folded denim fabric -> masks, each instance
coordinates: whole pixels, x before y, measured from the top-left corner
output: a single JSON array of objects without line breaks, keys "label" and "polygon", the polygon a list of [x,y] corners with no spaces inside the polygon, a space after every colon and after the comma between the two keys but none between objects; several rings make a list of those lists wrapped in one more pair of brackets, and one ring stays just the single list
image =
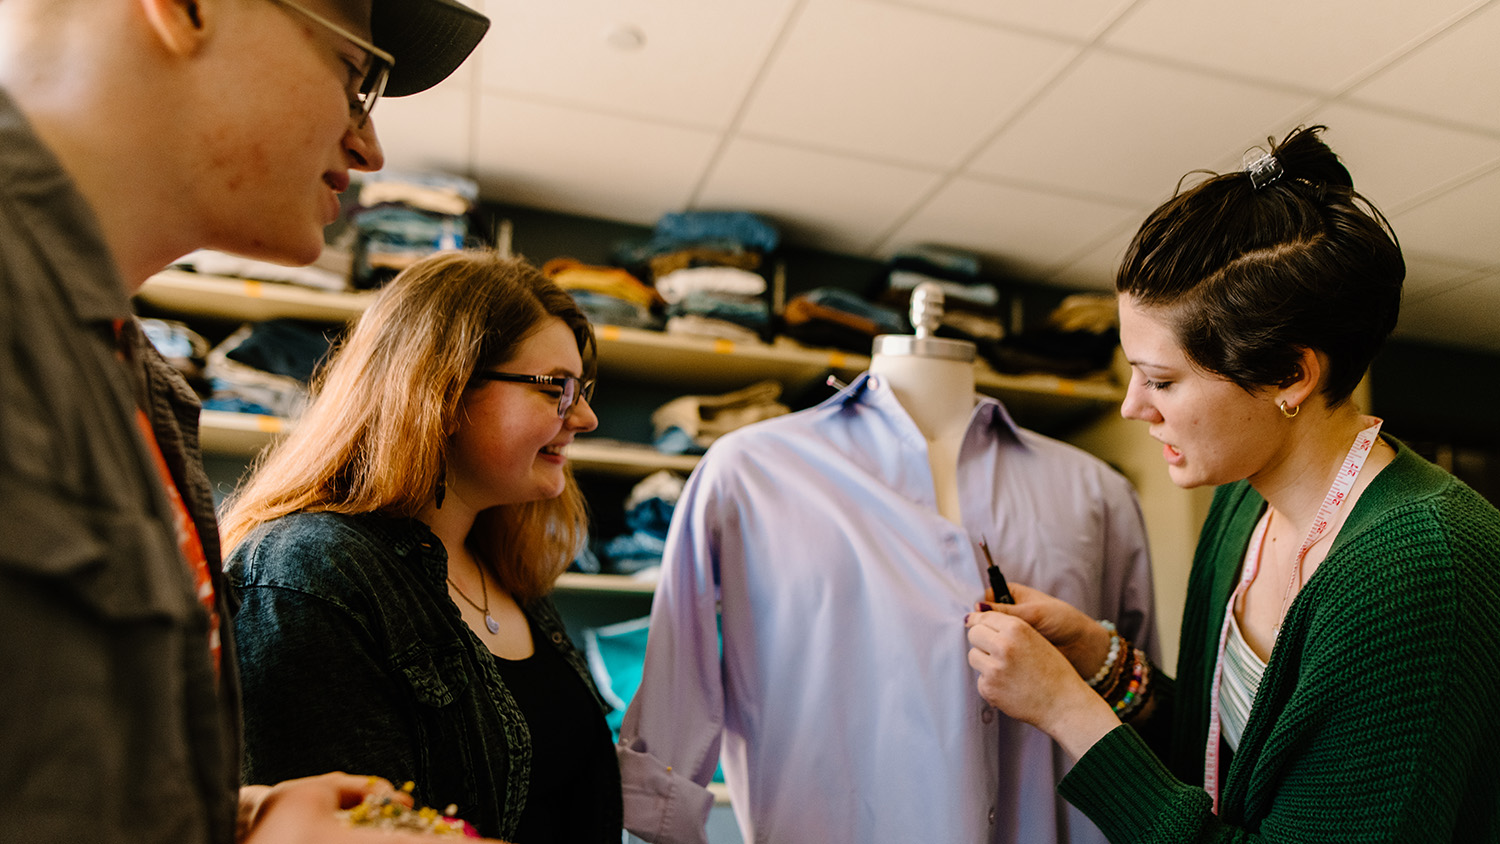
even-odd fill
[{"label": "folded denim fabric", "polygon": [[696,454],[700,455],[706,453],[706,447],[698,444],[690,434],[678,426],[673,425],[667,427],[655,437],[653,445],[658,451],[664,454]]},{"label": "folded denim fabric", "polygon": [[741,211],[687,211],[668,213],[659,218],[653,230],[652,243],[660,247],[680,247],[719,242],[736,242],[747,248],[766,253],[774,251],[779,244],[779,230],[765,219],[753,213]]},{"label": "folded denim fabric", "polygon": [[895,252],[888,263],[894,270],[908,270],[953,281],[963,282],[976,280],[982,270],[979,256],[971,253],[933,245],[915,245],[901,248]]},{"label": "folded denim fabric", "polygon": [[670,470],[661,470],[644,478],[634,486],[624,502],[626,526],[637,532],[647,533],[665,539],[671,522],[673,512],[686,480],[683,476]]},{"label": "folded denim fabric", "polygon": [[687,315],[727,321],[740,325],[758,333],[763,332],[769,327],[771,315],[769,305],[760,298],[708,291],[692,291],[677,303],[668,306],[666,312],[669,317]]},{"label": "folded denim fabric", "polygon": [[959,301],[992,307],[997,305],[1000,299],[999,290],[994,284],[984,283],[965,284],[907,270],[892,270],[888,276],[888,285],[892,291],[911,291],[919,284],[926,282],[938,285],[948,301]]},{"label": "folded denim fabric", "polygon": [[610,295],[586,290],[570,290],[568,292],[593,325],[612,325],[650,330],[662,330],[663,320],[652,312],[633,303]]},{"label": "folded denim fabric", "polygon": [[794,299],[870,321],[874,325],[876,333],[910,333],[910,327],[905,315],[893,309],[871,301],[851,291],[836,287],[818,287],[804,293]]}]

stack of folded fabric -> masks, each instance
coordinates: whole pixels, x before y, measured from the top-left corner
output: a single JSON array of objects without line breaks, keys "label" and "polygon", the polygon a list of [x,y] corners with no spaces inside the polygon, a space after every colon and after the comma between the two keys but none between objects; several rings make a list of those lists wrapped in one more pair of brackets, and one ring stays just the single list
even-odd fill
[{"label": "stack of folded fabric", "polygon": [[761,272],[769,255],[779,246],[779,231],[766,220],[748,212],[692,211],[662,215],[647,242],[621,245],[616,254],[616,262],[650,281],[666,301],[667,332],[740,340],[768,339],[771,332],[771,312],[766,300],[767,284]]},{"label": "stack of folded fabric", "polygon": [[663,324],[659,313],[665,302],[657,290],[641,281],[623,268],[585,264],[573,258],[554,258],[543,265],[542,272],[571,294],[580,307],[594,324],[660,330]]},{"label": "stack of folded fabric", "polygon": [[469,179],[445,174],[381,171],[362,175],[357,205],[348,216],[356,234],[352,283],[357,288],[378,288],[401,270],[423,257],[436,251],[464,248],[470,233],[469,214],[473,211],[478,195],[477,183]]},{"label": "stack of folded fabric", "polygon": [[329,243],[314,264],[309,266],[290,267],[212,250],[197,250],[175,261],[172,268],[187,270],[204,274],[294,284],[315,289],[337,292],[349,290],[352,258],[348,247]]},{"label": "stack of folded fabric", "polygon": [[848,290],[834,287],[819,287],[788,300],[783,317],[785,335],[805,345],[836,348],[861,354],[870,353],[874,337],[882,334],[910,333],[909,321],[902,313],[894,309],[868,300]]},{"label": "stack of folded fabric", "polygon": [[651,420],[655,433],[655,446],[661,452],[671,454],[703,454],[714,441],[726,433],[754,422],[788,413],[791,408],[779,401],[783,386],[775,380],[765,380],[736,391],[719,395],[685,395],[667,402],[652,413]]},{"label": "stack of folded fabric", "polygon": [[638,574],[659,567],[673,512],[686,480],[681,474],[667,470],[660,470],[646,477],[634,486],[624,502],[625,522],[628,531],[605,542],[596,549],[600,571],[619,574]]},{"label": "stack of folded fabric", "polygon": [[998,343],[980,347],[980,352],[998,371],[1009,374],[1044,373],[1073,378],[1102,377],[1108,374],[1119,342],[1117,309],[1114,297],[1100,294],[1075,294],[1065,298],[1051,314],[1044,325],[1010,335]]},{"label": "stack of folded fabric", "polygon": [[886,288],[878,298],[881,303],[908,314],[911,294],[918,284],[934,283],[944,292],[943,315],[937,335],[970,341],[981,347],[1000,341],[1005,335],[1001,309],[1003,296],[998,285],[982,275],[979,257],[968,252],[930,245],[916,245],[898,250],[887,262]]},{"label": "stack of folded fabric", "polygon": [[295,417],[306,404],[310,382],[317,368],[327,356],[337,334],[337,328],[290,319],[277,319],[243,325],[209,353],[205,369],[212,393],[202,402],[205,409],[265,414],[287,418]]}]

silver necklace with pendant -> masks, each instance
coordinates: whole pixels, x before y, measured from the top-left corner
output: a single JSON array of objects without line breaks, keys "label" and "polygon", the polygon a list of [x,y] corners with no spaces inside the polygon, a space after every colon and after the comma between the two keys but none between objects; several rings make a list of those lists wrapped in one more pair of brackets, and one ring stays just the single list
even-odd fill
[{"label": "silver necklace with pendant", "polygon": [[484,573],[481,568],[479,572],[481,580],[481,586],[483,602],[483,607],[471,600],[457,585],[450,577],[446,579],[457,594],[473,607],[484,615],[485,624],[490,633],[495,634],[499,633],[500,625],[490,614],[488,606],[488,599]]}]

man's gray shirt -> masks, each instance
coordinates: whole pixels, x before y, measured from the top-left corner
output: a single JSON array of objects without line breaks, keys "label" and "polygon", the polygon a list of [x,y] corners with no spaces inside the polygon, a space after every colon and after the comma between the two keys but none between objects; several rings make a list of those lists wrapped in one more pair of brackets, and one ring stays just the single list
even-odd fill
[{"label": "man's gray shirt", "polygon": [[[235,660],[211,492],[198,449],[198,402],[188,387],[143,338],[92,210],[5,92],[0,89],[0,839],[19,841],[155,842],[231,842],[234,835],[239,747]],[[144,408],[199,534],[218,595],[224,648],[217,674],[208,647],[208,614],[197,600],[154,458],[136,423],[136,407]]]}]

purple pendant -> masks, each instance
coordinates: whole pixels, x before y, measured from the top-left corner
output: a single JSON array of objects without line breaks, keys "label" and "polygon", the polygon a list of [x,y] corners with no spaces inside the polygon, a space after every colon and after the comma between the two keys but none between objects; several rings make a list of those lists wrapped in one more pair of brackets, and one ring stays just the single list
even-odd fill
[{"label": "purple pendant", "polygon": [[486,613],[485,618],[485,623],[488,630],[493,634],[499,633],[500,625],[493,617]]}]

